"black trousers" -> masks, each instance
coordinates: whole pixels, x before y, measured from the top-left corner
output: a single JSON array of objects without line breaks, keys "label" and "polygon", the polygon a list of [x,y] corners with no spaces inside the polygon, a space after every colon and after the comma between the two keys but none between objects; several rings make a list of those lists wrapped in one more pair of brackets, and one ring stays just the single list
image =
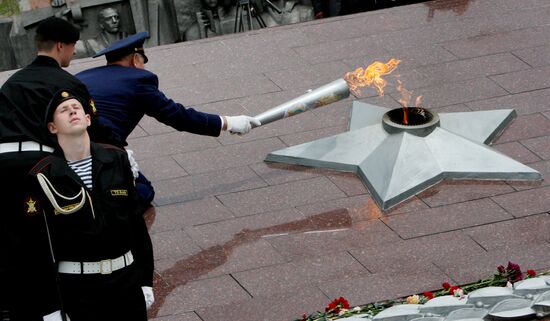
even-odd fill
[{"label": "black trousers", "polygon": [[61,294],[63,298],[65,309],[72,321],[118,321],[122,320],[137,321],[147,321],[147,314],[144,296],[138,281],[142,278],[132,265],[107,275],[96,274],[84,275],[64,274],[60,274]]},{"label": "black trousers", "polygon": [[[26,245],[30,245],[35,249],[44,249],[42,240],[36,240],[39,236],[31,232],[26,223],[24,215],[23,206],[27,191],[25,187],[27,175],[31,168],[41,159],[50,154],[45,152],[34,151],[32,152],[14,152],[0,154],[0,182],[3,186],[0,195],[0,250],[0,303],[0,309],[3,315],[9,315],[11,320],[35,321],[34,315],[37,320],[42,320],[41,311],[43,307],[41,303],[41,298],[34,289],[45,284],[36,284],[36,280],[43,280],[43,275],[48,274],[48,269],[53,266],[34,266],[32,270],[24,268],[30,263],[26,259],[31,257],[29,253],[25,253]],[[51,261],[45,260],[46,264]]]}]

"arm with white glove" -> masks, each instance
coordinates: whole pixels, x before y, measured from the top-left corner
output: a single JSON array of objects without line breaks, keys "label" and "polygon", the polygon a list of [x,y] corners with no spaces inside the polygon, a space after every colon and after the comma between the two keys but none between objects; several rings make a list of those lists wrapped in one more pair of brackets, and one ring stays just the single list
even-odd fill
[{"label": "arm with white glove", "polygon": [[228,131],[232,134],[237,134],[242,135],[248,133],[253,127],[257,127],[261,125],[261,122],[256,119],[256,118],[244,115],[238,116],[222,116],[222,129]]}]

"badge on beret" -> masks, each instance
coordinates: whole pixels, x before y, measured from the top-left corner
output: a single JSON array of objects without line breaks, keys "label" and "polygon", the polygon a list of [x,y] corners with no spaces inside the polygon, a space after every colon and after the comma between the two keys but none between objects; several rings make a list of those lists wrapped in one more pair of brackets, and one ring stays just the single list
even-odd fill
[{"label": "badge on beret", "polygon": [[65,98],[69,97],[69,93],[65,91],[63,91],[62,93],[61,91],[61,95],[64,99]]},{"label": "badge on beret", "polygon": [[33,216],[37,214],[38,213],[40,209],[40,205],[37,199],[31,196],[30,196],[25,199],[24,203],[24,207],[25,213],[29,216]]},{"label": "badge on beret", "polygon": [[96,115],[97,113],[97,112],[94,101],[92,100],[94,99],[90,99],[89,104],[91,106],[93,115]]}]

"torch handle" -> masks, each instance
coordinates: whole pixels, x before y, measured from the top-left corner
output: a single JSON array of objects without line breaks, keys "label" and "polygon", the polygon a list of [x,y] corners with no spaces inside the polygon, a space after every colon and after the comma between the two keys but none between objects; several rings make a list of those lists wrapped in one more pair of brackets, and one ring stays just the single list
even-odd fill
[{"label": "torch handle", "polygon": [[341,78],[334,81],[289,101],[268,110],[254,117],[263,125],[288,117],[292,116],[305,111],[323,106],[349,97],[350,91],[348,84],[343,78]]}]

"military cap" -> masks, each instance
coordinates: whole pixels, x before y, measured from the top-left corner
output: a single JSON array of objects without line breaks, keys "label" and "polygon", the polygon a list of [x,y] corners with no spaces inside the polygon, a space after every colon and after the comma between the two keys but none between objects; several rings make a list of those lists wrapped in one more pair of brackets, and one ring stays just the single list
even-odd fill
[{"label": "military cap", "polygon": [[53,97],[50,101],[46,109],[45,124],[50,123],[53,119],[53,115],[58,106],[65,101],[71,99],[75,99],[81,103],[84,109],[85,113],[89,114],[90,110],[86,108],[86,105],[82,98],[77,95],[72,91],[67,89],[61,89],[55,93]]},{"label": "military cap", "polygon": [[146,64],[148,60],[145,54],[144,50],[143,45],[145,41],[149,36],[149,32],[140,32],[125,38],[117,41],[112,44],[108,47],[95,54],[94,58],[105,55],[108,62],[116,61],[122,58],[127,55],[134,53],[140,53],[144,58]]},{"label": "military cap", "polygon": [[56,17],[50,17],[40,22],[37,27],[36,32],[36,37],[43,41],[48,40],[57,42],[70,43],[75,43],[79,40],[80,34],[79,30],[76,26],[64,19]]}]

